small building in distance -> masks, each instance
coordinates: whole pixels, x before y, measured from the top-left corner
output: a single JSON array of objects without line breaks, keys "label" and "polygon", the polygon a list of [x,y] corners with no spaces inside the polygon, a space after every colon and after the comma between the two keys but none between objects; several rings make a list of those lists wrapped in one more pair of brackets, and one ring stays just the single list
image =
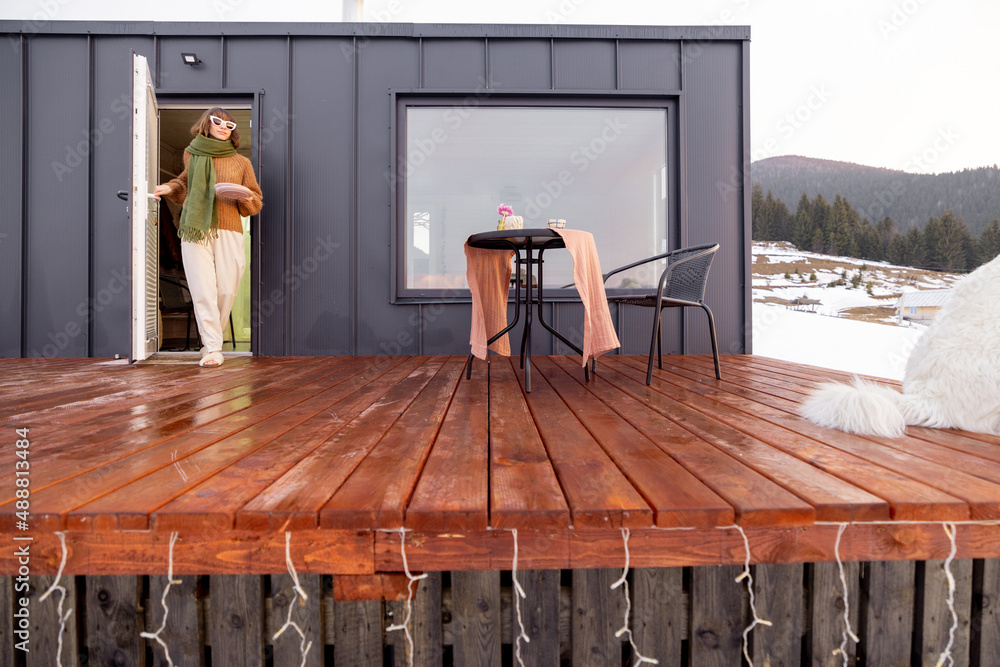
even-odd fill
[{"label": "small building in distance", "polygon": [[903,293],[896,302],[896,313],[898,321],[908,320],[922,322],[929,322],[935,317],[951,296],[952,289],[943,289],[939,290],[925,290]]}]

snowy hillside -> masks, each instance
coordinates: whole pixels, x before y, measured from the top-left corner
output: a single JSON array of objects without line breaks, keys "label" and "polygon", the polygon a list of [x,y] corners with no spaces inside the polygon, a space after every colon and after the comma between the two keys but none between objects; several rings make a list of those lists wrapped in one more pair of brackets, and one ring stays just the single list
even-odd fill
[{"label": "snowy hillside", "polygon": [[[903,292],[927,289],[948,289],[961,275],[945,274],[887,264],[800,251],[786,243],[753,243],[753,354],[879,377],[902,380],[908,354],[925,328],[920,324],[897,323],[894,308],[898,296]],[[797,298],[819,302],[796,305]]]}]

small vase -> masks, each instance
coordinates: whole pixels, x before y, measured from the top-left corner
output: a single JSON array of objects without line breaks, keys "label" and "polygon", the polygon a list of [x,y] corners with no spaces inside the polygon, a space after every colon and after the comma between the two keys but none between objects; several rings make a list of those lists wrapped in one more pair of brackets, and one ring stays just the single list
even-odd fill
[{"label": "small vase", "polygon": [[498,231],[502,231],[506,229],[505,223],[505,219],[502,219],[498,221],[497,225],[497,229]]}]

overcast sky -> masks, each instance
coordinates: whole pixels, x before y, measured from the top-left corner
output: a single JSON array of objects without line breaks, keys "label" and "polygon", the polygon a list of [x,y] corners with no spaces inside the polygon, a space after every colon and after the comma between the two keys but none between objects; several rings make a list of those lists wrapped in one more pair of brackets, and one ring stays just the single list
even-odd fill
[{"label": "overcast sky", "polygon": [[[990,0],[600,0],[364,0],[364,20],[422,23],[507,23],[657,25],[751,25],[751,111],[753,159],[788,154],[847,161],[914,172],[937,173],[1000,163],[1000,75],[1000,51],[993,38],[1000,21],[1000,2]],[[342,0],[278,2],[271,0],[173,0],[149,4],[128,0],[0,0],[0,18],[35,20],[115,20],[342,21]]]}]

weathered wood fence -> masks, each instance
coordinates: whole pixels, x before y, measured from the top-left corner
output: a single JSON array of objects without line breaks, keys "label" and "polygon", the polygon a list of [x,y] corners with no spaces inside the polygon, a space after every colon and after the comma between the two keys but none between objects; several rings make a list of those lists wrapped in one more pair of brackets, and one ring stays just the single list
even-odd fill
[{"label": "weathered wood fence", "polygon": [[[742,566],[634,569],[628,574],[628,602],[623,587],[612,589],[622,570],[523,570],[516,575],[525,592],[518,621],[510,571],[435,572],[414,583],[412,605],[403,600],[340,600],[333,575],[299,575],[307,600],[300,599],[290,574],[183,576],[163,596],[167,576],[63,576],[65,625],[60,642],[59,590],[40,602],[55,576],[30,577],[28,591],[17,591],[15,577],[0,578],[3,629],[0,633],[0,664],[18,666],[168,665],[164,644],[174,666],[240,666],[411,665],[430,665],[518,665],[517,651],[524,665],[633,665],[638,658],[623,628],[627,609],[633,641],[639,652],[665,666],[727,667],[743,665],[743,630],[754,621],[746,579],[737,582]],[[757,624],[748,635],[748,651],[754,665],[934,665],[938,663],[987,667],[1000,664],[1000,560],[954,560],[946,571],[943,561],[845,562],[846,600],[837,563],[758,565],[752,567],[756,616],[772,624]],[[27,596],[30,618],[23,624],[13,615]],[[845,606],[858,644],[845,636]],[[390,628],[407,620],[412,646],[404,632]],[[17,650],[26,624],[28,653]],[[273,638],[290,617],[296,624]],[[516,642],[522,627],[531,642]],[[169,610],[165,625],[162,599]],[[847,659],[835,651],[844,645]],[[947,573],[954,575],[951,594]]]}]

